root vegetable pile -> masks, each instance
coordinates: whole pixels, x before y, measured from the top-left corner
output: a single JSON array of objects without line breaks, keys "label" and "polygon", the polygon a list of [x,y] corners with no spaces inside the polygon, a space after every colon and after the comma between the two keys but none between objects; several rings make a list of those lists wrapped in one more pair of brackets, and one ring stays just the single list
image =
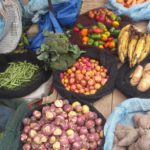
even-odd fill
[{"label": "root vegetable pile", "polygon": [[103,66],[99,65],[99,62],[93,59],[91,59],[87,57],[81,57],[73,66],[73,67],[64,72],[60,74],[61,81],[64,86],[65,86],[66,90],[71,91],[78,93],[81,93],[87,95],[95,94],[96,93],[98,89],[102,88],[106,83],[108,80],[108,70]]},{"label": "root vegetable pile", "polygon": [[137,86],[137,89],[142,92],[145,92],[150,89],[150,79],[149,81],[150,77],[150,63],[147,63],[144,67],[140,65],[139,64],[131,75],[130,78],[131,78],[130,80],[130,84],[133,86]]},{"label": "root vegetable pile", "polygon": [[150,150],[150,114],[148,111],[148,113],[144,115],[142,114],[136,114],[133,116],[133,120],[135,125],[134,127],[132,126],[126,126],[119,124],[117,125],[115,133],[114,143],[113,150]]},{"label": "root vegetable pile", "polygon": [[91,109],[86,105],[82,106],[80,102],[76,101],[71,104],[70,105],[68,100],[56,100],[53,104],[49,105],[43,107],[42,111],[34,110],[32,116],[29,118],[24,118],[23,122],[24,126],[21,136],[21,140],[23,144],[23,150],[97,150],[98,146],[102,144],[103,134],[103,132],[102,119],[98,117],[96,113],[89,110]]},{"label": "root vegetable pile", "polygon": [[122,28],[122,29],[119,35],[118,40],[118,55],[121,62],[122,63],[124,63],[127,58],[129,61],[130,67],[134,67],[137,64],[141,63],[148,55],[150,51],[150,34],[142,33],[138,31],[136,27],[130,24]]},{"label": "root vegetable pile", "polygon": [[[105,48],[109,48],[111,51],[115,51],[116,50],[117,38],[120,32],[121,31],[117,29],[120,25],[120,16],[119,18],[116,14],[109,10],[105,8],[101,8],[97,10],[93,10],[89,11],[88,16],[90,19],[94,19],[98,22],[96,24],[91,27],[85,27],[80,23],[77,24],[73,29],[74,32],[80,32],[80,34],[82,38],[82,44],[85,45],[91,45],[97,47],[101,49]],[[112,27],[109,29],[107,28],[105,24],[105,23],[110,25]]]}]

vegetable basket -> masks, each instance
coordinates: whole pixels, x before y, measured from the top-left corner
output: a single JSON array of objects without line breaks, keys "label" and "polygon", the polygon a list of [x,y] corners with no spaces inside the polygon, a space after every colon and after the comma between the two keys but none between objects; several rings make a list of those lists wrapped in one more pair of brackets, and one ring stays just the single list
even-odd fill
[{"label": "vegetable basket", "polygon": [[[88,105],[91,111],[95,112],[98,116],[99,117],[102,119],[102,125],[104,128],[104,125],[106,121],[103,115],[95,108],[89,103],[88,103],[84,101],[80,101],[81,105]],[[39,106],[37,106],[32,109],[31,110],[26,116],[26,117],[30,117],[35,109],[36,110],[42,111],[42,108],[45,106],[51,105],[53,103],[48,103],[50,104],[46,104]],[[98,148],[98,150],[103,150],[104,142],[105,139],[103,137],[102,142],[102,143]],[[75,99],[68,99],[68,100],[70,103],[71,104],[77,100]],[[20,141],[19,149],[17,150],[22,150],[22,142]],[[24,126],[22,123],[20,130],[21,129],[22,130]]]},{"label": "vegetable basket", "polygon": [[53,82],[54,86],[61,96],[62,96],[68,99],[72,99],[84,100],[88,102],[93,102],[98,100],[102,97],[106,95],[112,91],[114,89],[115,85],[115,81],[117,73],[117,61],[115,57],[111,54],[108,52],[104,50],[99,51],[99,50],[100,49],[87,47],[82,49],[86,51],[86,53],[82,54],[82,56],[86,56],[90,58],[92,58],[99,61],[101,65],[102,65],[108,69],[109,78],[107,83],[100,89],[98,89],[96,93],[91,95],[86,95],[78,93],[73,92],[71,91],[67,91],[62,83],[61,84],[60,73],[63,71],[57,71],[53,72]]},{"label": "vegetable basket", "polygon": [[[133,97],[148,98],[150,98],[150,90],[149,90],[145,92],[141,92],[137,90],[136,85],[135,87],[130,84],[130,76],[134,71],[137,66],[133,67],[134,68],[129,68],[129,64],[127,63],[125,63],[119,70],[118,72],[116,86],[120,91],[128,97],[130,98]],[[148,63],[150,62],[150,54],[145,60],[140,63],[140,65],[144,66]]]},{"label": "vegetable basket", "polygon": [[[17,98],[25,96],[36,90],[39,86],[48,80],[51,74],[51,71],[47,71],[47,72],[42,69],[43,64],[39,61],[36,58],[35,54],[32,52],[24,52],[26,53],[18,54],[13,53],[0,55],[0,64],[1,62],[0,72],[4,72],[8,67],[10,62],[28,62],[35,65],[39,66],[39,68],[34,74],[31,79],[31,81],[26,82],[20,86],[15,87],[14,89],[10,89],[2,87],[0,89],[0,98],[8,98],[12,99],[13,98]],[[16,71],[16,75],[18,73],[20,73]]]}]

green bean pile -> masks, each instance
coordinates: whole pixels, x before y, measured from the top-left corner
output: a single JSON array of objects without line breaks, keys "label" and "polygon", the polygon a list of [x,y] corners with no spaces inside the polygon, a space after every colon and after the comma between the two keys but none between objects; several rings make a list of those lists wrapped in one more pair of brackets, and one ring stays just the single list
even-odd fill
[{"label": "green bean pile", "polygon": [[23,83],[30,82],[32,78],[35,73],[39,68],[37,65],[32,64],[25,61],[23,62],[13,62],[9,63],[9,66],[4,72],[0,73],[0,87],[6,88],[9,89],[15,89],[17,87],[21,86]]}]

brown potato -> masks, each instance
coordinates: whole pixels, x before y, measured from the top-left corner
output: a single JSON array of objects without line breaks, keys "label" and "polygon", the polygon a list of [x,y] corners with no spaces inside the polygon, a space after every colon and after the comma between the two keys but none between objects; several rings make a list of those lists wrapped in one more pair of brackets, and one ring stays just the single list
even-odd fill
[{"label": "brown potato", "polygon": [[131,77],[130,84],[133,86],[139,85],[138,84],[140,81],[142,77],[143,71],[143,67],[140,65],[138,65],[133,73],[132,73],[130,77]]}]

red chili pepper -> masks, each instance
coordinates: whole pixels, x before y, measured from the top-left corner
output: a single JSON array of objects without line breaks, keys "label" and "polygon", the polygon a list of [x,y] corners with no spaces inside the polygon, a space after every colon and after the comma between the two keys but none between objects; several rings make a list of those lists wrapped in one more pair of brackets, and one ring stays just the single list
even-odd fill
[{"label": "red chili pepper", "polygon": [[113,37],[110,37],[106,40],[108,41],[112,41],[113,39]]},{"label": "red chili pepper", "polygon": [[78,27],[74,27],[73,30],[75,32],[79,32],[79,28]]},{"label": "red chili pepper", "polygon": [[92,30],[94,31],[92,32],[97,33],[102,33],[104,31],[102,29],[96,28]]},{"label": "red chili pepper", "polygon": [[108,18],[105,18],[106,23],[107,23],[111,24],[112,22],[113,21]]},{"label": "red chili pepper", "polygon": [[109,46],[109,42],[107,42],[104,44],[104,48],[107,48]]}]

